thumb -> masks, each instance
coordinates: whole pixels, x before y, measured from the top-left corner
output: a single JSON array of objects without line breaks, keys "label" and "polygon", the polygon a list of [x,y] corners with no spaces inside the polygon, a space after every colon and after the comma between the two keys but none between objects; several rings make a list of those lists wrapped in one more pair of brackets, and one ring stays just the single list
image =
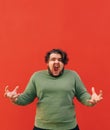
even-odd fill
[{"label": "thumb", "polygon": [[96,93],[95,92],[95,88],[93,86],[92,88],[91,91],[92,89],[92,94]]},{"label": "thumb", "polygon": [[14,90],[12,91],[16,92],[17,92],[17,91],[19,87],[20,86],[16,86]]}]

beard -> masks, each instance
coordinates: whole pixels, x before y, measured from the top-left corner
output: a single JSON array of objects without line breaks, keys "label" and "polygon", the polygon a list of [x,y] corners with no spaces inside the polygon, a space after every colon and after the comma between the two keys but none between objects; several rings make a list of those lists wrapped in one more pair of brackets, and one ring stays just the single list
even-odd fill
[{"label": "beard", "polygon": [[58,77],[62,75],[64,71],[64,66],[63,68],[60,72],[59,75],[53,75],[53,74],[49,67],[48,66],[48,71],[51,76],[54,77]]}]

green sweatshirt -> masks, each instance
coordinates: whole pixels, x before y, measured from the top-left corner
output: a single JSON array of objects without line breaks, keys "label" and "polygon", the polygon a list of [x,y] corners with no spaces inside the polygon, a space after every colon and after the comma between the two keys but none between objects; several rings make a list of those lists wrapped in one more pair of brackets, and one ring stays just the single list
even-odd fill
[{"label": "green sweatshirt", "polygon": [[41,128],[55,130],[66,130],[74,128],[77,124],[76,116],[75,111],[75,107],[73,101],[74,97],[75,97],[82,103],[88,106],[90,106],[90,104],[86,101],[91,97],[89,93],[87,91],[80,78],[76,72],[74,71],[68,70],[64,70],[64,72],[61,76],[57,77],[52,77],[48,72],[48,70],[42,70],[44,71],[35,72],[30,79],[30,80],[26,88],[23,93],[19,96],[17,102],[16,100],[16,104],[21,105],[26,105],[30,103],[31,103],[37,96],[38,100],[36,111],[35,122],[35,126]]}]

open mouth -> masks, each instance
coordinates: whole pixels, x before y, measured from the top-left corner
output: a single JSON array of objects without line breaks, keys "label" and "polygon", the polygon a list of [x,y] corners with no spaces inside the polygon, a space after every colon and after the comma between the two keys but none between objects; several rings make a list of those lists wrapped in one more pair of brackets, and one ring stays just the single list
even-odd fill
[{"label": "open mouth", "polygon": [[58,71],[59,69],[59,65],[55,65],[53,66],[54,70],[54,71]]},{"label": "open mouth", "polygon": [[54,67],[54,71],[58,71],[58,67]]}]

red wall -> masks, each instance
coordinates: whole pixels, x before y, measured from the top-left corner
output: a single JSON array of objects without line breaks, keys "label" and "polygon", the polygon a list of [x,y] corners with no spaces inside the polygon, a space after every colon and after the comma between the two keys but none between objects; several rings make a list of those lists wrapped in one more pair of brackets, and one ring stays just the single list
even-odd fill
[{"label": "red wall", "polygon": [[44,56],[47,51],[53,48],[59,48],[64,49],[68,53],[70,60],[67,68],[75,70],[79,73],[89,92],[91,92],[91,87],[94,86],[97,92],[102,88],[104,98],[102,102],[91,108],[84,106],[76,101],[76,105],[77,115],[78,120],[81,130],[109,130],[110,128],[109,122],[110,120],[109,90],[110,86],[110,60],[109,62],[110,50],[110,4],[109,0],[102,0],[104,1],[96,0],[89,1],[87,0],[80,1],[68,0],[26,0],[1,0],[0,3],[0,130],[31,130],[33,126],[35,112],[36,102],[24,107],[20,106],[17,106],[13,104],[3,96],[5,86],[9,85],[11,91],[16,85],[20,85],[19,92],[23,91],[32,73],[35,71],[46,68],[44,61]]}]

